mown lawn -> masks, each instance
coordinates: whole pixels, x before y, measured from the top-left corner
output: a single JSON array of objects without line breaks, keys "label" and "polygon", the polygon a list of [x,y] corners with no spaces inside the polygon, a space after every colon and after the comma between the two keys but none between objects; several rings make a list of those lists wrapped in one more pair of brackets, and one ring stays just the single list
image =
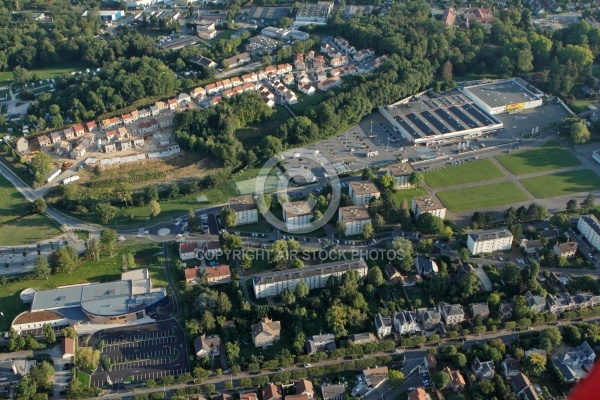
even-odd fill
[{"label": "mown lawn", "polygon": [[475,210],[514,203],[520,202],[528,200],[528,196],[512,182],[500,182],[498,183],[438,192],[437,195],[449,211],[456,211]]},{"label": "mown lawn", "polygon": [[600,177],[591,170],[587,169],[551,174],[532,178],[522,179],[521,182],[532,194],[538,198],[546,198],[559,196],[578,193],[594,191],[600,188]]},{"label": "mown lawn", "polygon": [[29,244],[56,237],[61,235],[61,231],[54,222],[44,215],[36,214],[32,214],[16,220],[8,222],[0,226],[0,244],[5,246]]},{"label": "mown lawn", "polygon": [[407,199],[409,209],[410,209],[413,196],[414,197],[418,197],[427,195],[427,191],[422,188],[417,188],[413,189],[407,189],[399,190],[393,193],[392,197],[394,204],[396,208],[400,209],[403,201]]},{"label": "mown lawn", "polygon": [[427,184],[433,188],[458,185],[468,183],[500,178],[505,176],[503,172],[496,166],[492,160],[486,159],[443,168],[422,173]]},{"label": "mown lawn", "polygon": [[576,166],[581,164],[581,162],[555,141],[551,141],[540,147],[529,150],[525,150],[514,154],[506,155],[502,155],[495,158],[512,174],[519,175]]},{"label": "mown lawn", "polygon": [[[62,76],[65,73],[69,73],[75,71],[82,70],[86,70],[84,64],[72,63],[64,63],[49,67],[29,70],[31,78],[35,74],[39,79],[43,80]],[[12,72],[4,72],[0,74],[0,82],[7,82],[13,80],[13,76]]]},{"label": "mown lawn", "polygon": [[30,212],[31,208],[31,204],[20,194],[10,182],[0,175],[0,224],[26,214]]}]

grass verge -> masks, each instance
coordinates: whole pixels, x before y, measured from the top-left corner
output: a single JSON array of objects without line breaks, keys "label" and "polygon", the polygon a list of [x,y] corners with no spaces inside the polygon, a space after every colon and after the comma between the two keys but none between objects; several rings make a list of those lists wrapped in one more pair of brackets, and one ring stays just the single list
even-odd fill
[{"label": "grass verge", "polygon": [[500,178],[505,176],[503,172],[496,166],[492,160],[486,159],[473,162],[461,164],[423,173],[427,185],[434,188],[441,187],[458,185],[468,183]]},{"label": "grass verge", "polygon": [[462,211],[486,208],[514,203],[520,202],[528,200],[528,196],[512,182],[502,182],[494,184],[483,185],[460,189],[438,192],[437,195],[449,211]]},{"label": "grass verge", "polygon": [[80,372],[82,371],[77,371],[77,376],[76,378],[79,382],[80,381],[84,388],[88,388],[90,387],[91,379],[91,375],[86,373]]},{"label": "grass verge", "polygon": [[538,198],[546,198],[559,196],[578,193],[594,191],[600,188],[600,177],[591,170],[587,169],[578,170],[560,173],[551,174],[532,178],[522,179],[521,182],[532,194]]},{"label": "grass verge", "polygon": [[576,166],[581,164],[581,162],[555,141],[549,141],[543,146],[530,150],[526,150],[510,155],[502,155],[495,158],[510,172],[515,175],[519,175]]}]

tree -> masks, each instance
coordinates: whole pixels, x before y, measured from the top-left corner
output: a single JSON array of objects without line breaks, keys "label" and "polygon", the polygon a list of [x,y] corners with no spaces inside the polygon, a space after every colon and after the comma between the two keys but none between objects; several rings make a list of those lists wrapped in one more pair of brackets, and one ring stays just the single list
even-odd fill
[{"label": "tree", "polygon": [[76,360],[76,365],[80,368],[85,369],[94,370],[98,364],[100,360],[100,351],[96,349],[96,350],[91,347],[78,347],[75,360]]},{"label": "tree", "polygon": [[43,151],[39,151],[30,161],[30,166],[34,174],[35,181],[39,184],[43,182],[52,169],[52,160],[50,156]]},{"label": "tree", "polygon": [[233,210],[227,206],[224,206],[221,210],[221,219],[225,225],[229,228],[232,228],[236,226],[238,221],[237,220],[237,213]]},{"label": "tree", "polygon": [[409,184],[417,188],[421,188],[423,185],[424,178],[422,173],[417,171],[413,171],[410,176],[409,179]]},{"label": "tree", "polygon": [[230,364],[235,364],[238,362],[240,353],[240,348],[238,343],[236,342],[227,342],[225,348],[226,346],[226,352],[228,360]]},{"label": "tree", "polygon": [[566,207],[566,211],[569,213],[575,213],[577,209],[577,201],[574,199],[572,199],[568,201]]},{"label": "tree", "polygon": [[402,272],[409,272],[413,266],[413,260],[412,256],[413,248],[412,243],[407,239],[398,237],[387,243],[386,247],[390,250],[394,250],[396,253],[396,255],[392,261]]},{"label": "tree", "polygon": [[95,239],[90,239],[85,242],[85,246],[86,250],[85,253],[85,257],[89,259],[90,258],[99,261],[100,257],[100,243]]},{"label": "tree", "polygon": [[452,64],[448,59],[442,66],[441,74],[443,79],[448,82],[452,81],[453,77],[453,68]]},{"label": "tree", "polygon": [[111,229],[106,229],[101,232],[100,239],[100,244],[104,250],[109,252],[110,256],[112,257],[115,244],[117,240],[117,232]]},{"label": "tree", "polygon": [[209,394],[214,393],[216,389],[216,386],[213,384],[204,384],[202,387],[203,392],[205,392]]},{"label": "tree", "polygon": [[467,359],[465,355],[461,353],[458,353],[452,356],[452,362],[457,368],[461,368],[465,367],[467,363]]},{"label": "tree", "polygon": [[572,124],[570,128],[570,135],[572,139],[575,144],[582,144],[587,142],[590,138],[590,132],[585,122],[583,121],[579,121]]},{"label": "tree", "polygon": [[151,200],[149,203],[149,208],[151,217],[155,217],[159,215],[161,211],[161,208],[159,203],[155,200]]},{"label": "tree", "polygon": [[559,346],[562,340],[562,336],[559,329],[556,327],[550,327],[545,329],[540,332],[540,346],[549,353],[551,352]]},{"label": "tree", "polygon": [[213,331],[216,327],[216,321],[213,315],[210,311],[206,310],[203,314],[201,320],[201,325],[203,328],[204,332]]},{"label": "tree", "polygon": [[426,254],[432,251],[433,249],[433,243],[432,239],[422,239],[418,241],[416,248],[417,252],[422,254]]},{"label": "tree", "polygon": [[367,279],[369,283],[375,287],[379,287],[380,286],[385,282],[383,276],[381,269],[376,265],[368,270],[368,272]]},{"label": "tree", "polygon": [[282,297],[283,302],[285,306],[290,306],[294,304],[295,304],[296,300],[294,293],[290,290],[285,288],[281,295]]},{"label": "tree", "polygon": [[[60,272],[71,273],[75,269],[77,261],[77,256],[75,250],[71,247],[71,250],[67,248],[71,246],[63,246],[65,247],[61,247],[51,255],[51,264],[55,271],[56,272]],[[75,257],[73,257],[73,253],[75,253]]]},{"label": "tree", "polygon": [[375,232],[374,231],[373,225],[370,223],[368,223],[363,226],[363,236],[365,239],[369,239],[373,237]]},{"label": "tree", "polygon": [[41,279],[48,279],[51,274],[51,269],[48,260],[45,256],[41,256],[37,257],[34,263],[34,270],[33,272],[35,277]]},{"label": "tree", "polygon": [[233,387],[233,382],[231,380],[227,380],[223,383],[225,391],[226,390],[231,390],[235,387]]},{"label": "tree", "polygon": [[46,202],[42,199],[44,198],[39,198],[35,200],[33,204],[33,212],[40,214],[44,214],[46,210],[47,207]]},{"label": "tree", "polygon": [[17,385],[17,392],[20,397],[28,398],[32,398],[36,393],[36,387],[35,383],[31,377],[26,375],[22,379]]},{"label": "tree", "polygon": [[117,208],[113,206],[107,202],[102,203],[98,203],[95,207],[96,212],[99,216],[103,224],[108,224],[116,216],[117,212]]},{"label": "tree", "polygon": [[43,324],[43,331],[46,342],[50,344],[56,342],[56,335],[54,331],[51,326],[52,325],[47,324]]},{"label": "tree", "polygon": [[471,255],[468,249],[463,247],[460,251],[459,254],[459,258],[462,263],[467,263],[471,256]]},{"label": "tree", "polygon": [[393,370],[389,370],[388,375],[388,379],[390,383],[393,388],[397,388],[401,386],[404,382],[405,378],[404,374],[400,371],[391,369]]},{"label": "tree", "polygon": [[295,290],[294,291],[297,298],[301,299],[305,298],[308,294],[309,290],[308,286],[304,280],[305,279],[301,279],[296,286]]},{"label": "tree", "polygon": [[283,149],[283,145],[281,139],[270,135],[264,137],[261,148],[265,157],[266,158],[270,158],[280,153]]},{"label": "tree", "polygon": [[532,353],[527,357],[525,359],[523,365],[524,374],[528,375],[539,376],[546,371],[546,357],[538,353]]},{"label": "tree", "polygon": [[448,226],[445,226],[442,231],[439,235],[439,239],[447,242],[448,241],[452,238],[453,232],[452,228]]},{"label": "tree", "polygon": [[443,230],[444,226],[442,219],[430,213],[422,213],[417,219],[416,224],[416,228],[423,233],[428,234],[438,234]]},{"label": "tree", "polygon": [[590,192],[582,202],[581,205],[582,208],[586,211],[594,207],[595,203],[595,201],[593,196]]},{"label": "tree", "polygon": [[345,234],[346,229],[346,225],[342,220],[338,220],[336,223],[336,227],[340,235]]},{"label": "tree", "polygon": [[433,374],[432,379],[437,389],[442,390],[447,386],[450,381],[450,377],[449,374],[443,371],[438,371]]}]

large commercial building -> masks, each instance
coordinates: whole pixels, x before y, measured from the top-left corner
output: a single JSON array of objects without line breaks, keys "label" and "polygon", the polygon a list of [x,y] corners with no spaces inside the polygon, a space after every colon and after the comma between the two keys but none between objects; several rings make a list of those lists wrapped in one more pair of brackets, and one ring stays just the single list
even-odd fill
[{"label": "large commercial building", "polygon": [[280,294],[286,289],[294,291],[298,283],[303,279],[310,289],[324,288],[330,276],[340,277],[344,274],[350,271],[357,271],[361,278],[367,276],[367,267],[366,262],[362,259],[359,260],[336,262],[298,269],[269,272],[254,275],[252,279],[254,291],[256,298],[262,298],[276,296]]},{"label": "large commercial building", "polygon": [[489,231],[474,233],[469,233],[467,241],[467,246],[472,255],[475,255],[485,253],[491,253],[501,251],[510,250],[513,239],[513,234],[506,229],[501,230]]},{"label": "large commercial building", "polygon": [[380,191],[374,183],[369,181],[359,181],[357,182],[351,182],[349,185],[349,194],[353,201],[355,206],[368,206],[372,198],[380,198]]},{"label": "large commercial building", "polygon": [[36,292],[34,296],[30,311],[23,313],[16,317],[12,324],[13,328],[18,331],[23,331],[41,328],[45,322],[54,326],[70,325],[76,328],[79,323],[86,322],[93,324],[121,324],[138,320],[154,313],[158,308],[167,304],[168,300],[165,288],[153,288],[148,269],[138,269],[122,273],[121,280],[111,282],[74,285]]},{"label": "large commercial building", "polygon": [[345,230],[344,231],[345,236],[359,235],[363,233],[364,226],[369,223],[371,223],[371,218],[365,206],[349,206],[345,207],[339,207],[339,217],[338,219],[344,223]]},{"label": "large commercial building", "polygon": [[600,250],[600,222],[595,216],[590,214],[590,215],[580,217],[578,224],[578,229],[581,233],[587,240],[596,250]]},{"label": "large commercial building", "polygon": [[421,197],[413,197],[411,207],[415,218],[417,218],[424,213],[428,213],[443,219],[445,218],[446,207],[442,203],[437,196],[433,195]]},{"label": "large commercial building", "polygon": [[302,3],[299,7],[292,27],[300,27],[310,25],[326,25],[330,14],[333,9],[334,3],[327,1],[320,1],[316,4]]},{"label": "large commercial building", "polygon": [[536,89],[519,79],[509,79],[511,80],[498,81],[471,86],[463,87],[459,87],[459,90],[472,101],[486,112],[490,114],[512,113],[541,106],[543,103],[542,98],[543,94]]},{"label": "large commercial building", "polygon": [[[97,10],[98,14],[102,22],[107,23],[111,23],[120,19],[124,17],[126,14],[124,10]],[[85,17],[88,16],[88,11],[86,11],[81,15]]]},{"label": "large commercial building", "polygon": [[258,210],[253,198],[250,194],[245,196],[235,197],[229,199],[229,208],[235,212],[237,217],[237,225],[252,224],[258,222]]}]

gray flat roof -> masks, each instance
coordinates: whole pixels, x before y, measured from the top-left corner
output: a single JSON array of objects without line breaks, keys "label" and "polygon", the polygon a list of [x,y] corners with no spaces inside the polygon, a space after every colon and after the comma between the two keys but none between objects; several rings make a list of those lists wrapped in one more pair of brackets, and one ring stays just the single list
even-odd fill
[{"label": "gray flat roof", "polygon": [[366,262],[362,259],[340,262],[335,262],[290,270],[277,271],[258,274],[253,275],[253,279],[254,283],[259,285],[262,284],[282,282],[298,279],[304,279],[313,276],[318,276],[336,273],[344,273],[349,271],[363,268],[367,268]]},{"label": "gray flat roof", "polygon": [[512,80],[506,80],[508,81],[495,82],[472,86],[463,88],[467,90],[491,108],[501,107],[506,105],[526,102],[535,100],[539,100],[539,97],[529,90]]}]

